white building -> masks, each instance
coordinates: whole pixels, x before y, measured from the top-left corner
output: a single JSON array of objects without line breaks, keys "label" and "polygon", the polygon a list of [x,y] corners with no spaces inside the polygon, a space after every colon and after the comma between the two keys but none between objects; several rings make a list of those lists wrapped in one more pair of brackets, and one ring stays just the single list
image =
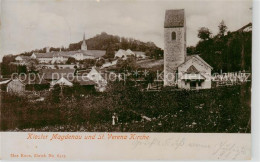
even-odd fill
[{"label": "white building", "polygon": [[102,75],[101,71],[97,68],[96,67],[92,67],[91,71],[87,74],[87,76],[90,80],[94,81],[97,85],[96,89],[101,92],[105,91],[107,83],[107,82]]},{"label": "white building", "polygon": [[[50,51],[50,49],[48,48],[46,48],[46,53],[34,53],[30,56],[32,59],[36,59],[40,62],[39,63],[49,64],[48,63],[54,64],[55,63],[66,63],[69,57],[75,58],[76,61],[87,59],[96,59],[101,57],[105,55],[106,51],[104,50],[89,50],[87,49],[87,45],[85,41],[85,35],[84,33],[83,39],[82,46],[81,44],[81,49],[77,51]],[[20,59],[19,57],[18,59]]]},{"label": "white building", "polygon": [[118,60],[114,60],[114,61],[104,63],[101,67],[101,69],[111,67],[111,66],[115,66],[117,64]]},{"label": "white building", "polygon": [[66,86],[71,86],[69,87],[73,86],[73,83],[67,80],[66,78],[62,77],[60,79],[52,81],[50,84],[51,88],[52,87],[55,85]]},{"label": "white building", "polygon": [[178,88],[189,89],[206,89],[211,88],[211,71],[213,68],[208,64],[200,57],[198,55],[194,55],[192,56],[188,56],[186,57],[186,61],[182,64],[178,66]]},{"label": "white building", "polygon": [[134,56],[138,58],[146,58],[145,52],[137,51],[132,51],[129,49],[125,51],[126,50],[120,49],[116,52],[115,57],[116,58],[123,58],[121,59],[126,60],[128,58],[132,56]]},{"label": "white building", "polygon": [[21,65],[25,65],[30,61],[30,57],[28,56],[24,56],[20,55],[20,56],[15,57],[15,60],[17,64]]},{"label": "white building", "polygon": [[213,68],[208,64],[200,57],[197,55],[187,56],[186,51],[186,21],[185,17],[184,8],[179,10],[167,10],[165,14],[164,31],[164,86],[176,86],[183,89],[204,89],[211,88],[211,71]]},{"label": "white building", "polygon": [[115,57],[115,58],[119,57],[117,58],[123,58],[121,59],[126,60],[128,55],[131,55],[125,51],[126,50],[120,49],[116,52]]}]

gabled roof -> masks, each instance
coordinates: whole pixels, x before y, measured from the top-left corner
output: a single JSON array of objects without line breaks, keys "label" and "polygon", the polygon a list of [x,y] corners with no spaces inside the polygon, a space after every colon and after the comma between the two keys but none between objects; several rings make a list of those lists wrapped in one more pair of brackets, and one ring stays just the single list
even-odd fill
[{"label": "gabled roof", "polygon": [[165,16],[164,27],[165,28],[183,27],[185,24],[185,20],[184,9],[179,9],[177,10],[166,10]]},{"label": "gabled roof", "polygon": [[135,53],[129,49],[126,51],[129,55],[135,55]]},{"label": "gabled roof", "polygon": [[129,53],[122,49],[119,49],[116,53],[115,55],[120,54],[125,55],[129,55]]},{"label": "gabled roof", "polygon": [[142,56],[142,55],[146,56],[145,53],[145,52],[138,51],[134,51],[134,52],[136,55],[137,56]]},{"label": "gabled roof", "polygon": [[19,55],[15,58],[16,60],[19,56],[22,60],[28,60],[32,58],[29,56]]},{"label": "gabled roof", "polygon": [[6,84],[10,82],[12,80],[8,78],[9,79],[0,79],[0,86],[2,84]]},{"label": "gabled roof", "polygon": [[67,86],[71,86],[74,84],[68,80],[64,77],[62,77],[56,81],[52,82],[51,85],[61,84]]},{"label": "gabled roof", "polygon": [[43,78],[45,79],[49,79],[50,81],[50,79],[55,80],[60,79],[63,75],[64,77],[67,76],[73,76],[75,72],[75,69],[41,69],[40,73],[41,73],[40,75],[42,76],[43,74]]},{"label": "gabled roof", "polygon": [[87,50],[87,45],[85,41],[85,32],[83,36],[83,41],[81,46],[81,50]]},{"label": "gabled roof", "polygon": [[23,84],[24,86],[25,84],[25,83],[19,79],[15,78],[17,79],[13,79],[9,80],[10,81],[6,83],[8,84],[14,81],[17,81]]},{"label": "gabled roof", "polygon": [[75,76],[72,78],[68,78],[69,80],[73,80],[73,82],[76,82],[80,84],[81,85],[96,85],[96,83],[92,80],[86,76]]},{"label": "gabled roof", "polygon": [[[33,76],[31,79],[28,77],[24,80],[22,82],[27,85],[40,84],[48,84],[50,83],[43,78],[44,79],[41,78],[40,80],[38,75],[37,74],[35,78]],[[41,74],[40,77],[42,77]]]},{"label": "gabled roof", "polygon": [[192,55],[190,56],[186,56],[185,60],[186,61],[178,66],[178,67],[183,65],[184,64],[188,61],[192,59],[193,58],[194,58],[200,61],[210,68],[212,71],[213,67],[212,67],[206,62],[198,55]]},{"label": "gabled roof", "polygon": [[190,74],[195,73],[199,73],[199,71],[192,65],[187,69],[187,73]]}]

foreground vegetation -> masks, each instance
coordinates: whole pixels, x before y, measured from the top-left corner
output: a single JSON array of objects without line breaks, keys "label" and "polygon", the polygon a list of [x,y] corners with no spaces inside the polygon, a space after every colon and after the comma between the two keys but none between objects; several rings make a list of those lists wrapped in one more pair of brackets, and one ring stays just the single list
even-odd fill
[{"label": "foreground vegetation", "polygon": [[[33,102],[26,96],[16,96],[1,92],[1,130],[4,131],[97,131],[119,131],[128,132],[132,131],[139,132],[230,132],[239,132],[243,133],[251,131],[250,116],[250,108],[251,88],[249,84],[205,90],[195,91],[172,91],[165,89],[161,91],[153,92],[142,92],[137,89],[131,87],[131,85],[124,85],[120,83],[115,83],[110,86],[107,93],[98,93],[92,92],[83,96],[77,96],[75,92],[67,93],[67,95],[60,96],[58,90],[54,90],[51,94],[49,91],[44,101]],[[118,117],[118,121],[116,125],[112,125],[112,116],[115,112]],[[142,116],[149,117],[151,121],[144,118]]]}]

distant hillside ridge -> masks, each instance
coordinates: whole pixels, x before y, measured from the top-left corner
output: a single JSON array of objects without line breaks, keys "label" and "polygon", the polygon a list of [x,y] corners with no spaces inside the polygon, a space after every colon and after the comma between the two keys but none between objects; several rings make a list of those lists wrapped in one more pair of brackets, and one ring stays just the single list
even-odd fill
[{"label": "distant hillside ridge", "polygon": [[[160,53],[161,55],[159,56],[162,56],[163,52],[163,50],[155,45],[153,42],[144,42],[131,38],[120,37],[115,35],[111,35],[104,32],[100,33],[102,34],[98,34],[92,38],[87,39],[86,42],[88,50],[111,50],[116,51],[120,49],[124,49],[125,50],[130,49],[133,51],[139,51],[146,52],[148,56],[155,57],[156,53]],[[50,51],[76,51],[81,49],[81,47],[82,41],[80,41],[76,43],[72,43],[67,47],[69,48],[59,47],[50,47]],[[46,51],[46,47],[43,47],[45,48],[33,50],[29,52],[25,52],[17,55],[21,55],[30,56],[33,52],[40,53],[45,53]]]},{"label": "distant hillside ridge", "polygon": [[225,35],[220,35],[218,34],[206,40],[200,40],[195,47],[187,47],[187,55],[199,54],[205,61],[213,67],[213,72],[220,72],[218,71],[227,72],[233,72],[244,71],[251,72],[252,52],[252,23],[250,23],[233,32],[228,31]]}]

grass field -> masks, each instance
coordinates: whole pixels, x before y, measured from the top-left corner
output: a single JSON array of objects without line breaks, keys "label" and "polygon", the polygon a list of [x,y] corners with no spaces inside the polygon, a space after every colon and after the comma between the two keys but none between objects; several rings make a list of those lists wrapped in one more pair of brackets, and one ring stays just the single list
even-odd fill
[{"label": "grass field", "polygon": [[[129,132],[209,132],[245,133],[251,132],[251,122],[250,118],[251,108],[251,86],[248,82],[248,84],[197,91],[175,91],[165,90],[154,92],[143,92],[130,86],[116,85],[104,93],[88,94],[83,97],[70,96],[70,95],[60,98],[57,102],[52,99],[52,94],[49,94],[45,100],[40,102],[30,102],[26,96],[16,96],[1,92],[1,130],[4,131],[98,131],[104,132],[106,131]],[[112,125],[112,116],[115,112],[119,118],[115,125]]]}]

